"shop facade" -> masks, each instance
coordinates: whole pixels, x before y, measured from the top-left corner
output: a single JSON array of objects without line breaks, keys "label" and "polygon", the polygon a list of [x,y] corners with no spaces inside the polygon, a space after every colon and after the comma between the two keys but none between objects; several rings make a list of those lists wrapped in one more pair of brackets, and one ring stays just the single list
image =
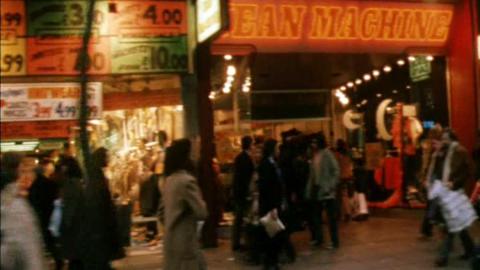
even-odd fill
[{"label": "shop facade", "polygon": [[[398,67],[397,61],[402,58],[406,63],[405,67],[407,74],[406,79],[412,81],[408,74],[410,67],[408,57],[434,57],[433,67],[439,69],[434,80],[436,85],[428,86],[436,91],[445,91],[440,110],[446,109],[446,116],[436,120],[446,126],[450,126],[458,132],[461,142],[471,149],[474,145],[477,126],[477,91],[478,62],[471,59],[476,59],[477,3],[470,0],[448,1],[397,1],[388,3],[377,1],[331,1],[327,2],[307,1],[272,1],[235,0],[230,2],[230,30],[214,42],[211,50],[214,55],[228,55],[253,58],[251,66],[252,96],[258,95],[262,90],[278,90],[285,84],[289,89],[280,90],[294,90],[295,84],[282,78],[302,75],[312,81],[318,80],[330,81],[330,84],[314,84],[309,85],[297,82],[304,90],[311,90],[312,85],[317,89],[336,90],[358,79],[366,82],[363,76],[369,73],[373,82],[377,77],[370,72],[377,70],[383,75],[385,66]],[[263,81],[269,70],[274,70],[280,63],[266,59],[270,56],[278,59],[288,54],[303,54],[297,57],[293,56],[283,62],[295,64],[309,62],[303,58],[315,58],[335,71],[335,61],[342,63],[342,58],[355,54],[356,59],[343,61],[348,65],[368,65],[370,70],[363,71],[355,67],[343,68],[354,71],[347,74],[334,74],[338,78],[327,78],[321,74],[325,72],[321,67],[312,65],[320,70],[316,76],[305,72],[316,72],[307,70],[300,74],[295,74],[295,69],[288,73],[275,73],[282,85],[271,80],[269,85]],[[331,125],[331,132],[335,133],[334,137],[342,137],[342,120],[337,118],[337,126]],[[332,106],[340,107],[339,114],[348,107],[333,101]],[[334,117],[335,108],[327,108],[326,117]],[[366,60],[356,56],[363,54],[375,55]],[[355,100],[356,91],[351,91],[350,99]],[[359,100],[347,106],[356,106],[364,100]],[[325,59],[333,56],[337,59],[327,61]],[[400,91],[404,91],[406,86],[412,87],[405,83]],[[252,104],[251,109],[253,115],[256,105]],[[261,63],[266,61],[268,66],[263,68]],[[221,87],[216,93],[222,93]],[[316,114],[317,119],[322,117]]]}]

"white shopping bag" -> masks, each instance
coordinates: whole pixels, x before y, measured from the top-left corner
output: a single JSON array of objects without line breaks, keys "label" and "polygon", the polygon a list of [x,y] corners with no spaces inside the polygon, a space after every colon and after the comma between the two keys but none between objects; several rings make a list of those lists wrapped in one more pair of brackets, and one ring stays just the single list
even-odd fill
[{"label": "white shopping bag", "polygon": [[279,218],[273,218],[271,212],[270,212],[260,219],[260,223],[264,226],[268,235],[272,238],[280,232],[286,229],[284,225]]}]

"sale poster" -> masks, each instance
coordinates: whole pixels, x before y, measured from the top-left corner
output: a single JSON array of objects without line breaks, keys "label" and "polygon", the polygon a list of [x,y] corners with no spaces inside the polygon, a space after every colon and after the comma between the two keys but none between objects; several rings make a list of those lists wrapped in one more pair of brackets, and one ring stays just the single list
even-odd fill
[{"label": "sale poster", "polygon": [[[64,38],[48,39],[44,40],[40,38],[28,38],[28,53],[27,57],[28,63],[28,74],[37,75],[72,75],[79,74],[81,67],[80,51],[81,49],[81,38]],[[108,38],[93,38],[89,47],[87,63],[87,72],[90,74],[106,74],[110,73],[109,41]]]},{"label": "sale poster", "polygon": [[[50,120],[71,120],[78,119],[79,115],[79,108],[80,86],[78,83],[33,83],[31,84],[0,84],[0,91],[1,96],[0,103],[0,110],[1,122],[31,121]],[[93,119],[97,119],[101,118],[102,108],[102,84],[93,82],[87,84],[88,97],[89,118]]]},{"label": "sale poster", "polygon": [[25,43],[25,8],[24,1],[0,1],[0,61],[0,76],[14,76],[25,75],[26,71],[25,50],[26,50]]},{"label": "sale poster", "polygon": [[177,37],[148,39],[139,40],[136,42],[128,42],[119,38],[113,38],[111,51],[112,73],[131,73],[166,72],[185,72],[188,68],[187,45],[187,38],[184,36]]},{"label": "sale poster", "polygon": [[187,35],[187,19],[188,15],[186,11],[186,5],[184,2],[164,1],[116,1],[109,4],[114,8],[115,12],[108,13],[111,17],[109,28],[109,35],[124,38],[170,37],[169,36]]},{"label": "sale poster", "polygon": [[[43,38],[70,37],[81,37],[84,33],[87,22],[88,1],[29,1],[28,10],[28,35]],[[108,1],[96,1],[93,15],[92,36],[108,35]]]}]

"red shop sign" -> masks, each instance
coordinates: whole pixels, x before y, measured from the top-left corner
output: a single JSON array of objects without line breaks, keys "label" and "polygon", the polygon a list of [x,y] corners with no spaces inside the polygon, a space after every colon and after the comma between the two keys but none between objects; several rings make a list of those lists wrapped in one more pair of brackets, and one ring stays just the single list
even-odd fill
[{"label": "red shop sign", "polygon": [[400,3],[369,1],[277,0],[265,0],[261,1],[247,0],[231,0],[230,11],[231,30],[222,36],[216,43],[221,44],[253,44],[259,51],[268,52],[310,51],[345,52],[398,52],[410,47],[419,47],[440,48],[444,47],[448,38],[454,9],[452,5],[442,4]]}]

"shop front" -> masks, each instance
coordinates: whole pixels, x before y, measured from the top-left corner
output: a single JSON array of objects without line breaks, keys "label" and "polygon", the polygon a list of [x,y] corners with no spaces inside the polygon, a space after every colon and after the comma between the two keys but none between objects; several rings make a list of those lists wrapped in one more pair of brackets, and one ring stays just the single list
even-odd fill
[{"label": "shop front", "polygon": [[[458,133],[461,143],[472,149],[477,127],[477,68],[475,60],[476,30],[476,0],[438,1],[344,1],[232,0],[230,4],[230,30],[215,41],[211,48],[217,70],[212,75],[213,80],[210,98],[231,125],[231,139],[223,140],[238,148],[238,138],[245,134],[281,138],[281,133],[295,130],[304,133],[323,132],[332,143],[341,138],[346,140],[355,148],[356,156],[366,158],[372,171],[384,165],[386,158],[394,157],[395,168],[403,172],[389,183],[389,188],[407,195],[407,184],[415,187],[414,172],[404,171],[405,163],[413,164],[415,154],[426,131],[436,124],[452,127]],[[398,197],[395,202],[380,205],[399,205]],[[392,201],[396,195],[386,196]],[[384,178],[377,176],[381,185]]]},{"label": "shop front", "polygon": [[[108,172],[112,194],[121,214],[119,218],[124,232],[122,242],[126,244],[139,243],[148,245],[148,241],[157,239],[150,234],[157,231],[155,213],[145,212],[145,204],[156,203],[144,200],[144,184],[155,170],[161,173],[162,166],[156,164],[163,163],[164,151],[172,140],[186,136],[186,131],[183,94],[194,89],[182,89],[182,81],[191,71],[190,43],[188,33],[189,13],[186,1],[118,1],[100,0],[94,4],[92,35],[88,49],[88,79],[89,113],[88,130],[91,149],[106,147],[111,155],[111,162]],[[42,158],[63,147],[65,142],[73,143],[78,146],[79,131],[80,59],[82,40],[87,23],[88,1],[31,1],[9,0],[1,2],[1,134],[2,152],[19,151]],[[147,230],[139,225],[147,224]],[[81,159],[82,155],[78,151],[77,157]]]}]

